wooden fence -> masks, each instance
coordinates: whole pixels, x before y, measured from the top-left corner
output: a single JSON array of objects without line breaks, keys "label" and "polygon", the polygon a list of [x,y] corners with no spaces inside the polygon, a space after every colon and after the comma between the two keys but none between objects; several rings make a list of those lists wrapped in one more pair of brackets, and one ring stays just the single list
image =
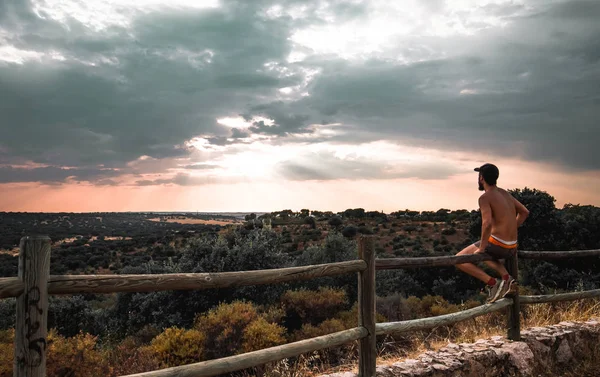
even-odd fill
[{"label": "wooden fence", "polygon": [[[427,318],[395,322],[375,323],[375,290],[376,270],[449,266],[469,262],[474,263],[493,259],[486,255],[375,259],[373,236],[364,236],[359,239],[357,260],[311,266],[240,272],[145,275],[73,275],[49,276],[51,240],[45,236],[28,236],[22,238],[20,244],[18,278],[0,278],[0,298],[17,297],[14,370],[14,377],[45,377],[48,295],[87,293],[144,292],[168,290],[193,290],[266,284],[303,280],[358,272],[358,295],[359,307],[357,327],[326,335],[229,357],[132,375],[125,377],[176,377],[213,376],[253,367],[310,352],[340,345],[359,340],[359,375],[363,377],[374,377],[376,368],[376,335],[394,334],[448,325],[507,308],[508,339],[520,340],[520,305],[573,300],[600,296],[600,289],[588,291],[538,296],[516,296],[460,312]],[[540,251],[518,251],[518,258],[549,260],[563,258],[599,256],[600,250],[558,252]],[[517,257],[507,261],[507,268],[514,278],[518,278]]]}]

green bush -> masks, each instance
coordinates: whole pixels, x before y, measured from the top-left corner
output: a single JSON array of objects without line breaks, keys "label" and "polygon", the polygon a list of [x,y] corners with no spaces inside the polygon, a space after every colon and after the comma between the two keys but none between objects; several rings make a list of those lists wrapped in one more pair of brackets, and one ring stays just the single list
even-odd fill
[{"label": "green bush", "polygon": [[197,317],[194,327],[206,335],[205,352],[207,359],[213,359],[233,355],[241,352],[244,332],[249,325],[260,317],[255,305],[251,303],[243,301],[235,301],[229,304],[222,303],[217,307],[210,310],[209,312]]},{"label": "green bush", "polygon": [[150,347],[157,357],[163,367],[172,367],[202,361],[204,356],[204,347],[206,336],[203,332],[194,329],[188,330],[174,327],[167,329],[152,340]]},{"label": "green bush", "polygon": [[294,291],[287,291],[281,298],[281,303],[287,314],[287,318],[288,328],[298,328],[304,324],[310,324],[315,325],[329,318],[333,317],[349,303],[346,294],[343,290],[321,287],[317,291],[302,289]]},{"label": "green bush", "polygon": [[285,334],[285,328],[275,323],[268,322],[264,317],[259,317],[248,325],[243,331],[242,342],[242,352],[249,352],[275,346],[286,343]]}]

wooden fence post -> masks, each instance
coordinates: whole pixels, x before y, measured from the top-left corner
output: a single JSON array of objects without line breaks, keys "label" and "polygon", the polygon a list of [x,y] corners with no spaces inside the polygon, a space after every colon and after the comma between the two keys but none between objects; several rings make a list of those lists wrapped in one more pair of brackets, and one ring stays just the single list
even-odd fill
[{"label": "wooden fence post", "polygon": [[[508,339],[515,341],[520,341],[520,301],[519,294],[518,289],[512,298],[514,303],[508,307],[507,317],[508,333]],[[514,279],[518,281],[518,260],[517,253],[512,257],[507,259],[506,263],[507,263],[506,267],[508,272]]]},{"label": "wooden fence post", "polygon": [[16,313],[15,338],[14,342],[15,346],[13,377],[46,377],[46,348],[47,326],[48,294],[48,288],[51,242],[48,236],[28,236],[21,238],[19,259],[18,276],[24,284],[24,292],[17,298]]},{"label": "wooden fence post", "polygon": [[377,355],[376,344],[376,320],[375,315],[376,311],[375,302],[375,257],[373,237],[365,236],[359,237],[358,250],[359,258],[364,260],[367,265],[367,269],[359,273],[358,281],[359,317],[358,319],[359,325],[367,329],[369,335],[364,338],[360,339],[359,348],[359,377],[375,377],[376,371],[376,359]]}]

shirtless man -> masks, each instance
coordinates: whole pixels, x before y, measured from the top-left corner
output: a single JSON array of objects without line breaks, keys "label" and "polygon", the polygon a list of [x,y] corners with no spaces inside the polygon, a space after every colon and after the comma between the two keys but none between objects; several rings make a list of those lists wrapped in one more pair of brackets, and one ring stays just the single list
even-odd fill
[{"label": "shirtless man", "polygon": [[495,260],[484,262],[490,267],[498,272],[503,279],[497,280],[478,267],[471,263],[457,264],[457,268],[487,284],[489,295],[487,302],[491,303],[499,299],[516,292],[517,288],[517,283],[509,274],[501,261],[515,254],[517,250],[517,228],[522,225],[529,213],[527,208],[506,191],[496,186],[499,175],[499,170],[495,165],[487,163],[473,170],[479,172],[478,182],[480,191],[486,191],[479,197],[479,203],[482,219],[481,240],[460,251],[457,255],[464,255],[484,253],[493,256]]}]

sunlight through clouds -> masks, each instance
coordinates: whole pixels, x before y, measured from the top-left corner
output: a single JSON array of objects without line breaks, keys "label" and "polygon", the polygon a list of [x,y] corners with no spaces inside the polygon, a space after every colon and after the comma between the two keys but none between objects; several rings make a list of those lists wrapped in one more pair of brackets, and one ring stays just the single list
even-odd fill
[{"label": "sunlight through clouds", "polygon": [[[371,193],[370,185],[400,194],[406,192],[394,186],[410,187],[410,193],[429,192],[428,184],[443,189],[451,185],[455,195],[472,195],[473,184],[472,167],[488,161],[503,164],[501,171],[513,173],[510,183],[522,187],[532,176],[548,187],[555,187],[564,197],[591,198],[593,188],[568,186],[575,172],[595,183],[600,167],[597,157],[598,129],[598,53],[600,2],[581,0],[408,0],[403,2],[382,0],[256,0],[173,0],[35,0],[0,2],[0,132],[0,190],[18,185],[47,187],[85,185],[104,190],[139,189],[145,192],[176,192],[187,197],[186,190],[208,190],[207,186],[219,187],[216,194],[235,192],[226,185],[248,185],[253,191],[290,183],[298,193],[305,189],[334,188],[339,181],[352,186],[348,193]],[[527,173],[519,173],[518,166],[528,163]]]},{"label": "sunlight through clouds", "polygon": [[219,6],[219,0],[171,0],[167,2],[162,0],[33,0],[33,11],[41,18],[51,18],[62,23],[65,27],[69,28],[69,20],[74,19],[87,27],[96,31],[101,31],[113,26],[129,28],[132,20],[139,12],[155,11],[161,9],[178,9],[185,8],[196,9],[215,8]]}]

